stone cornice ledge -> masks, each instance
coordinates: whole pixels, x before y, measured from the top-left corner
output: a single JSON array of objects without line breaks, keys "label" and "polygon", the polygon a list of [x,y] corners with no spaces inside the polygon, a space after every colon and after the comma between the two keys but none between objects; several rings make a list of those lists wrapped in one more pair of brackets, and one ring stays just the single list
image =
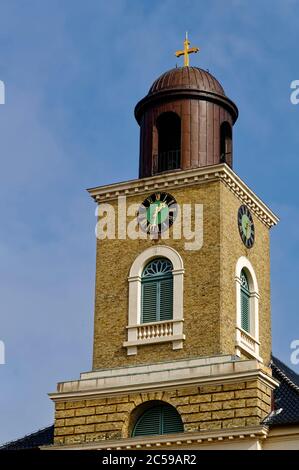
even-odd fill
[{"label": "stone cornice ledge", "polygon": [[221,364],[214,364],[202,366],[189,367],[185,369],[162,370],[153,372],[134,374],[134,370],[130,371],[124,370],[125,374],[114,377],[88,378],[84,380],[79,380],[59,383],[57,391],[49,394],[50,398],[55,402],[69,400],[80,400],[98,398],[120,394],[137,393],[170,389],[195,385],[225,383],[232,383],[238,381],[242,381],[253,380],[258,378],[264,383],[274,389],[279,383],[269,375],[263,367],[255,360],[245,361],[229,362]]},{"label": "stone cornice ledge", "polygon": [[193,446],[208,445],[228,443],[234,440],[243,440],[247,439],[256,440],[266,439],[268,435],[268,427],[262,425],[260,426],[242,428],[242,427],[205,432],[204,431],[154,436],[147,436],[143,438],[133,438],[86,443],[67,445],[54,445],[41,447],[40,450],[78,450],[82,449],[87,450],[138,450],[142,449],[149,450],[156,450],[162,447],[189,448]]},{"label": "stone cornice ledge", "polygon": [[255,194],[229,166],[225,164],[221,164],[188,170],[177,170],[170,173],[164,173],[151,177],[140,179],[131,180],[93,188],[87,190],[93,199],[98,203],[106,202],[117,199],[120,196],[129,196],[148,193],[149,191],[166,190],[177,187],[184,187],[219,180],[223,182],[241,201],[249,207],[252,211],[266,226],[270,228],[278,223],[279,219],[263,201],[255,195]]}]

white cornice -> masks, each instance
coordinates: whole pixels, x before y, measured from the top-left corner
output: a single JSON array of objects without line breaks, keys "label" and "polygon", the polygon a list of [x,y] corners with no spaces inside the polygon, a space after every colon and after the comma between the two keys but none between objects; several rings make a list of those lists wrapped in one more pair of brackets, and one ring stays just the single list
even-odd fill
[{"label": "white cornice", "polygon": [[279,219],[261,199],[257,197],[253,191],[237,176],[230,167],[225,164],[204,167],[188,170],[177,170],[172,172],[141,179],[137,179],[88,189],[89,195],[98,203],[106,202],[117,199],[120,196],[132,196],[138,194],[145,194],[151,191],[162,190],[169,190],[173,188],[204,184],[213,181],[221,181],[239,198],[242,203],[246,204],[259,219],[269,228],[278,223]]},{"label": "white cornice", "polygon": [[168,389],[175,389],[192,385],[234,383],[232,382],[253,380],[258,378],[269,387],[275,388],[279,383],[264,371],[267,370],[255,360],[248,360],[246,361],[238,361],[200,365],[191,363],[185,368],[180,368],[180,362],[175,362],[173,368],[165,369],[162,363],[160,368],[146,371],[146,372],[141,369],[138,373],[138,367],[127,368],[123,368],[123,373],[115,375],[97,376],[93,371],[89,374],[84,373],[84,379],[73,381],[59,383],[57,391],[49,394],[50,398],[55,401],[94,399],[104,397],[111,395],[159,391]]},{"label": "white cornice", "polygon": [[161,448],[178,448],[195,447],[200,449],[200,445],[215,445],[226,442],[230,443],[235,440],[243,440],[247,439],[254,440],[266,439],[268,434],[268,428],[263,425],[259,426],[234,429],[223,429],[218,431],[200,432],[192,432],[176,434],[154,436],[150,436],[139,438],[133,438],[114,440],[68,445],[54,445],[41,447],[42,450],[84,450],[133,450],[138,449],[153,450]]}]

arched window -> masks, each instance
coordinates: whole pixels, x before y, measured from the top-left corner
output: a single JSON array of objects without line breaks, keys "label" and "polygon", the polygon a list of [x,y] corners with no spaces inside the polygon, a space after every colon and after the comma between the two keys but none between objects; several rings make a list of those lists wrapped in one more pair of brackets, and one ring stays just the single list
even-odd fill
[{"label": "arched window", "polygon": [[128,355],[136,355],[139,347],[150,344],[172,342],[172,349],[182,349],[185,338],[183,331],[184,320],[183,316],[184,292],[183,286],[184,270],[183,259],[177,251],[167,245],[159,245],[150,247],[140,253],[134,261],[130,269],[128,279],[129,294],[128,299],[128,313],[127,338],[123,343]]},{"label": "arched window", "polygon": [[159,258],[151,261],[147,264],[142,274],[142,294],[141,299],[142,303],[141,316],[141,323],[164,321],[171,320],[173,317],[173,277],[172,273],[173,267],[172,262],[165,258]]},{"label": "arched window", "polygon": [[133,430],[132,437],[152,435],[158,435],[183,432],[183,424],[180,416],[176,409],[170,405],[166,404],[158,405],[152,407],[143,413],[137,421]]},{"label": "arched window", "polygon": [[231,166],[232,166],[232,129],[231,125],[227,122],[223,122],[221,125],[220,130],[220,160],[222,163],[226,163]]},{"label": "arched window", "polygon": [[179,116],[173,112],[165,112],[159,116],[156,122],[156,126],[158,133],[158,172],[167,171],[180,168],[181,139],[181,121]]},{"label": "arched window", "polygon": [[250,331],[250,291],[248,279],[246,274],[244,270],[242,270],[241,273],[241,324],[241,328],[249,333]]},{"label": "arched window", "polygon": [[239,356],[254,357],[258,360],[263,361],[259,354],[259,297],[260,299],[257,278],[254,269],[249,259],[242,255],[237,261],[235,274],[236,290],[236,318],[237,322],[236,327],[236,354]]}]

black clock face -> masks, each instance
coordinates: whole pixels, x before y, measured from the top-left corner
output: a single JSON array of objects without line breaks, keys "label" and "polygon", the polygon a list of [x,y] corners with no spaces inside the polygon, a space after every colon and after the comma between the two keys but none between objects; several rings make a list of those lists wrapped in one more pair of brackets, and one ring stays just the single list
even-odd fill
[{"label": "black clock face", "polygon": [[243,205],[239,208],[238,213],[238,222],[239,232],[242,240],[244,244],[247,248],[251,248],[253,246],[255,239],[255,228],[252,216],[250,211],[246,205]]},{"label": "black clock face", "polygon": [[177,215],[178,208],[175,198],[169,194],[164,192],[158,192],[151,195],[143,201],[138,211],[137,218],[142,230],[146,231],[147,233],[156,234],[160,233],[168,229],[173,223]]}]

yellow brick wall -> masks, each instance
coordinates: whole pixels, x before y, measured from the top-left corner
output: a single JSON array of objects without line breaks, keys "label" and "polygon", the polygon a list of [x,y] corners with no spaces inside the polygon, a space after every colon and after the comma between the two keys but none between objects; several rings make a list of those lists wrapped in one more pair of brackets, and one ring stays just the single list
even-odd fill
[{"label": "yellow brick wall", "polygon": [[[93,368],[107,368],[153,362],[153,358],[157,361],[173,360],[182,358],[216,354],[220,353],[220,325],[219,320],[220,298],[219,294],[220,282],[220,229],[219,225],[220,213],[220,183],[208,183],[203,186],[191,187],[169,191],[176,199],[180,205],[199,203],[204,205],[204,244],[202,249],[198,251],[185,251],[184,246],[185,240],[161,240],[157,241],[147,240],[106,240],[98,241],[97,248],[96,271],[96,290],[94,336],[94,347]],[[183,350],[172,351],[172,344],[154,345],[139,347],[137,356],[127,356],[127,350],[121,346],[126,339],[126,327],[128,323],[128,278],[130,267],[138,255],[147,248],[156,244],[164,244],[172,247],[178,251],[183,259],[185,268],[184,285],[184,328],[187,338]],[[128,203],[141,203],[146,196],[128,197]]]},{"label": "yellow brick wall", "polygon": [[[241,202],[225,185],[218,181],[193,186],[169,190],[180,205],[198,203],[203,204],[204,224],[204,244],[200,251],[186,251],[184,247],[185,240],[161,240],[157,241],[145,240],[102,240],[97,243],[93,369],[124,366],[193,357],[235,353],[236,298],[235,285],[235,266],[239,256],[246,255],[255,267],[260,289],[260,328],[261,354],[266,364],[269,360],[271,347],[270,314],[269,230],[254,216],[256,226],[256,242],[252,250],[247,250],[240,239],[237,223],[237,212]],[[182,350],[172,350],[171,343],[138,347],[138,356],[127,356],[127,351],[122,345],[126,338],[126,332],[128,309],[128,276],[131,265],[137,256],[148,247],[157,244],[166,244],[177,250],[183,258],[185,268],[184,285],[184,332],[187,337]],[[127,203],[142,203],[146,195],[127,197]]]},{"label": "yellow brick wall", "polygon": [[[137,393],[113,397],[104,397],[100,399],[63,402],[56,403],[55,426],[55,444],[64,445],[95,442],[105,440],[127,438],[131,436],[136,419],[142,412],[143,406],[150,401],[159,400],[174,406],[180,414],[184,425],[184,432],[207,431],[258,425],[265,416],[270,413],[271,401],[271,389],[259,380],[219,385],[203,385],[164,391],[144,393]],[[140,409],[139,415],[135,414]]]}]

